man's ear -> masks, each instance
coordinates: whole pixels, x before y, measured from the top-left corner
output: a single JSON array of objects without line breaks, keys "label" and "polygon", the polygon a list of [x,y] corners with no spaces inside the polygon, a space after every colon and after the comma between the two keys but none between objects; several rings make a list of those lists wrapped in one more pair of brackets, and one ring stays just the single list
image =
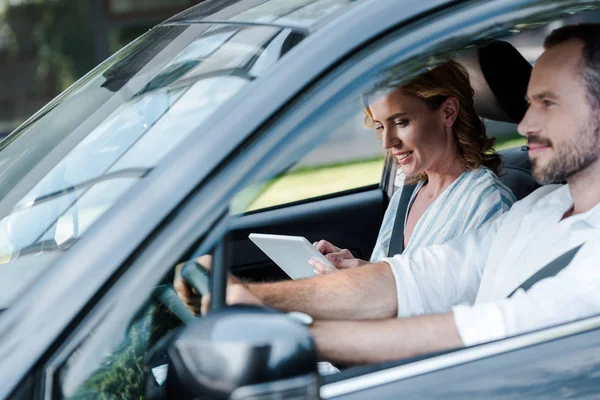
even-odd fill
[{"label": "man's ear", "polygon": [[451,96],[446,99],[442,104],[441,108],[442,112],[444,125],[448,127],[452,127],[456,120],[460,107],[459,100],[455,97]]}]

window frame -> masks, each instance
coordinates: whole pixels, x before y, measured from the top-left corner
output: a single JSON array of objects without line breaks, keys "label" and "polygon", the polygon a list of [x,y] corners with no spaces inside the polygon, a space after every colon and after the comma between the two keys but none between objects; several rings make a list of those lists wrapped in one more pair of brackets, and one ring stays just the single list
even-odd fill
[{"label": "window frame", "polygon": [[[0,369],[5,384],[0,389],[0,396],[9,394],[57,341],[62,340],[63,333],[71,330],[74,319],[79,318],[88,311],[87,303],[92,301],[100,290],[111,285],[111,279],[121,272],[133,253],[138,251],[148,240],[176,214],[176,208],[189,199],[196,187],[209,181],[223,159],[234,156],[234,148],[245,143],[253,133],[284,106],[296,99],[296,95],[333,67],[338,60],[342,61],[368,37],[377,37],[387,30],[407,24],[422,16],[444,9],[444,1],[433,5],[417,0],[407,0],[401,4],[393,2],[362,1],[320,29],[321,34],[310,36],[298,46],[304,49],[314,46],[313,58],[308,59],[300,49],[291,51],[289,56],[270,71],[269,79],[264,79],[258,84],[250,84],[230,101],[231,109],[239,108],[236,113],[221,109],[206,122],[195,128],[199,132],[208,128],[227,133],[227,140],[198,144],[191,138],[178,146],[169,161],[160,163],[146,181],[142,181],[137,193],[127,194],[123,202],[110,210],[88,235],[70,249],[68,256],[59,260],[39,277],[31,289],[26,291],[0,318],[0,331],[5,333],[0,342],[0,354],[6,354],[4,367]],[[205,206],[201,211],[212,224],[219,214],[208,214]],[[169,196],[156,196],[156,186],[161,187]],[[262,102],[247,102],[250,95],[261,97]],[[354,29],[356,23],[367,21],[360,31]],[[167,21],[164,25],[179,25],[177,21]],[[30,341],[21,341],[22,335],[28,335]],[[70,302],[62,301],[63,296],[70,296]],[[222,193],[221,188],[215,187],[215,193]],[[41,297],[47,300],[41,304],[37,301]],[[390,8],[399,11],[390,14]],[[96,246],[99,240],[105,246]]]},{"label": "window frame", "polygon": [[[47,382],[52,382],[56,370],[97,324],[103,322],[111,310],[123,319],[131,316],[149,295],[151,289],[181,256],[189,254],[189,250],[196,242],[203,241],[197,252],[201,253],[211,248],[227,233],[229,224],[226,215],[222,214],[206,237],[203,231],[209,229],[199,221],[206,208],[204,195],[228,180],[227,174],[217,172],[209,182],[198,189],[177,212],[173,219],[155,232],[135,258],[121,267],[121,272],[113,278],[114,284],[109,284],[97,293],[98,300],[88,306],[89,313],[68,333],[68,337],[51,356],[48,362],[41,365]],[[310,105],[312,97],[320,97],[312,91],[320,88],[320,83],[327,80],[326,84],[334,87],[363,64],[371,62],[373,58],[380,58],[376,68],[384,69],[380,51],[387,46],[406,48],[401,42],[413,41],[409,39],[424,30],[434,30],[437,22],[443,26],[437,28],[446,33],[443,25],[449,23],[447,11],[434,15],[441,20],[410,31],[405,34],[403,26],[383,38],[384,43],[377,42],[378,48],[360,62],[352,64],[355,54],[347,55],[333,73],[345,68],[335,79],[329,74],[319,82],[304,90],[307,94],[286,108],[297,108],[289,112],[278,112],[276,119],[288,119],[290,114],[297,120],[305,112],[313,113],[319,106]],[[469,361],[460,354],[473,354],[480,358],[493,354],[482,350],[494,348],[499,354],[556,338],[566,337],[595,327],[598,316],[581,321],[487,344],[460,350],[438,357],[460,356],[458,362],[453,364],[436,364],[432,370],[437,370]],[[489,3],[481,1],[472,2],[466,7],[457,7],[450,10],[455,24],[461,24],[464,32],[480,31],[479,25],[495,26],[494,18],[490,17],[483,24],[480,19],[489,14],[505,20],[508,15],[524,15],[533,9],[541,11],[543,2],[514,0],[503,2],[497,0]],[[351,382],[363,375],[327,384],[322,387],[323,399],[344,394],[333,389],[349,384],[348,394],[360,389]],[[275,125],[253,133],[252,137],[261,143],[273,138],[283,129],[276,121]],[[125,309],[113,310],[119,300],[130,297],[132,290],[137,296]],[[409,364],[382,369],[373,374],[387,373],[391,368],[399,370],[414,366]],[[51,385],[43,390],[47,399],[52,397],[53,389]],[[439,39],[426,44],[432,52],[434,46],[446,40]],[[385,178],[388,190],[393,179],[390,172]],[[480,22],[468,28],[464,27],[465,21],[475,21]],[[231,168],[235,168],[235,163],[225,159],[224,164]],[[217,290],[215,280],[224,283],[224,279],[214,279],[212,288]],[[367,389],[374,385],[369,381],[362,389]],[[530,9],[518,8],[528,2]],[[435,362],[440,358],[431,357],[426,359]],[[390,35],[397,39],[390,45]],[[546,10],[559,7],[546,5]],[[405,61],[409,58],[405,53],[401,58]],[[548,339],[551,331],[557,335]],[[268,161],[274,162],[272,154]],[[182,236],[185,240],[174,240]],[[408,30],[414,25],[408,24]],[[365,49],[371,49],[372,44]],[[396,381],[402,378],[392,378]],[[285,145],[290,146],[289,140]]]}]

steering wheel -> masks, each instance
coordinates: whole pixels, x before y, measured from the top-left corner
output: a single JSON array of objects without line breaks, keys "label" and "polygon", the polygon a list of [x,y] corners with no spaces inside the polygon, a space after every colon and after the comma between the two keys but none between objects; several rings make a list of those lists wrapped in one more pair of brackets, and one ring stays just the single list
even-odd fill
[{"label": "steering wheel", "polygon": [[[177,333],[178,329],[169,333],[157,342],[148,353],[144,359],[145,373],[145,391],[147,399],[156,400],[166,398],[164,385],[168,371],[168,363],[167,350],[170,342]],[[189,324],[200,319],[190,311],[178,296],[175,290],[171,284],[163,284],[156,287],[153,292],[153,297],[163,305],[185,325]],[[184,264],[181,270],[181,275],[196,291],[201,296],[209,293],[210,285],[210,273],[194,260],[190,260]]]},{"label": "steering wheel", "polygon": [[[178,296],[172,285],[168,284],[164,284],[156,287],[153,292],[153,296],[185,324],[197,319],[197,317],[189,310]],[[194,260],[190,260],[185,263],[181,270],[181,277],[189,284],[193,287],[200,296],[207,295],[210,291],[210,274],[198,263]]]}]

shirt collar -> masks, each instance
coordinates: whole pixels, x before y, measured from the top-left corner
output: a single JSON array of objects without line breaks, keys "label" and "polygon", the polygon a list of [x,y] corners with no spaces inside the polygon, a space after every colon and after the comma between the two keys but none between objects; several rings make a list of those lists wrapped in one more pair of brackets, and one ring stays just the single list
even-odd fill
[{"label": "shirt collar", "polygon": [[[573,204],[572,197],[567,183],[554,191],[551,195],[546,197],[543,205],[547,207],[560,209],[561,212],[566,212]],[[582,213],[568,218],[573,223],[583,222],[587,223],[595,228],[600,228],[600,202],[591,209],[584,213]]]},{"label": "shirt collar", "polygon": [[583,215],[587,214],[586,221],[591,225],[596,228],[600,228],[600,203],[599,203],[590,210]]},{"label": "shirt collar", "polygon": [[567,184],[563,185],[557,185],[559,187],[551,192],[541,199],[539,200],[538,205],[545,208],[552,208],[556,207],[561,208],[565,208],[573,204],[572,198]]}]

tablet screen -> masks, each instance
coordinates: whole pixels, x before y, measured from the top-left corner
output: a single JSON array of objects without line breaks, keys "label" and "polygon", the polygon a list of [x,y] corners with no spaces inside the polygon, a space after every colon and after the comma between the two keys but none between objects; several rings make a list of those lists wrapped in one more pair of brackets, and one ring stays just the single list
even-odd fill
[{"label": "tablet screen", "polygon": [[293,279],[300,279],[314,277],[316,274],[312,266],[308,263],[309,259],[313,258],[332,268],[335,268],[306,238],[298,236],[276,235],[252,233],[248,237],[289,276]]}]

